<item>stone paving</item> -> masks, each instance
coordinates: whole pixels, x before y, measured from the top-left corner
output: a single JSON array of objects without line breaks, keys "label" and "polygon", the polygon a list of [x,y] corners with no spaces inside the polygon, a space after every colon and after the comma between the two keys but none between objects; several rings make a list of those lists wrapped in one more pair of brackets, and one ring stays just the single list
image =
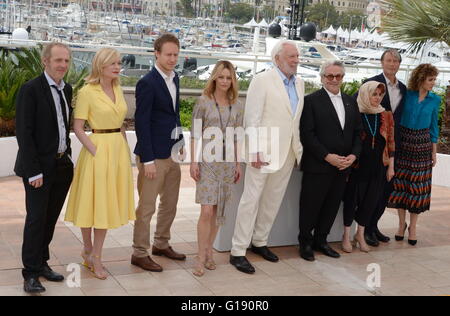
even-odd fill
[{"label": "stone paving", "polygon": [[[103,258],[105,266],[110,275],[106,282],[95,279],[89,271],[81,268],[81,288],[71,288],[65,283],[42,282],[48,291],[42,296],[63,296],[67,295],[86,296],[108,295],[115,296],[137,295],[154,296],[164,295],[189,296],[287,296],[310,295],[314,296],[333,295],[382,296],[399,295],[450,295],[450,189],[435,186],[433,190],[432,211],[420,217],[418,227],[418,245],[413,247],[404,242],[391,242],[373,250],[368,254],[356,250],[351,254],[343,254],[339,261],[318,254],[315,263],[309,263],[299,258],[297,246],[272,248],[281,259],[280,263],[270,263],[250,253],[247,258],[257,267],[255,275],[247,275],[239,272],[228,263],[229,253],[217,253],[215,257],[218,267],[216,271],[208,271],[201,279],[191,274],[196,250],[196,224],[199,214],[199,206],[194,203],[195,184],[189,177],[188,166],[182,166],[183,178],[178,213],[172,229],[172,247],[188,255],[186,262],[176,262],[160,257],[154,259],[166,269],[161,273],[146,272],[130,264],[133,223],[108,233]],[[23,281],[21,277],[21,246],[25,213],[23,185],[18,177],[0,178],[0,296],[26,295],[23,291]],[[81,235],[79,229],[59,221],[51,248],[51,259],[49,263],[54,270],[69,276],[68,265],[80,263]],[[397,217],[394,210],[389,210],[383,217],[381,225],[383,231],[393,238],[397,225]],[[370,273],[366,268],[373,263],[378,264],[381,272],[381,287],[373,289],[369,288],[366,281]],[[333,245],[335,249],[341,249],[338,243]]]}]

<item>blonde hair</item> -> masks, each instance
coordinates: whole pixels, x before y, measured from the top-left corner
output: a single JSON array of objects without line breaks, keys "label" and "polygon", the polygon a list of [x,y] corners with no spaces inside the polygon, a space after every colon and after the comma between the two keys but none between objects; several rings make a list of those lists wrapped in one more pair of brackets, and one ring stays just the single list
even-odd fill
[{"label": "blonde hair", "polygon": [[[92,68],[91,72],[88,77],[84,78],[87,84],[100,84],[100,80],[103,74],[103,69],[117,60],[120,60],[120,53],[116,49],[110,48],[101,48],[95,55],[92,62]],[[113,80],[113,85],[119,85],[121,80],[117,78]]]},{"label": "blonde hair", "polygon": [[203,94],[211,99],[215,98],[214,97],[214,93],[216,89],[216,81],[223,70],[227,69],[230,71],[231,75],[232,82],[227,94],[228,99],[231,105],[237,102],[238,96],[238,86],[236,73],[234,67],[232,63],[228,61],[219,61],[216,65],[204,89]]}]

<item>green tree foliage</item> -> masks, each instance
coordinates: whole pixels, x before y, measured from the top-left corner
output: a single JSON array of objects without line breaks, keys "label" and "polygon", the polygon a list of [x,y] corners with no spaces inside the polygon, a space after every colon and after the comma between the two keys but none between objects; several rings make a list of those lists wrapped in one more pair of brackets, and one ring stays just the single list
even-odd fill
[{"label": "green tree foliage", "polygon": [[344,29],[349,29],[350,27],[350,21],[352,30],[356,28],[360,29],[362,24],[363,20],[366,16],[365,14],[358,10],[352,10],[343,13],[340,15],[338,21],[338,25],[342,27]]},{"label": "green tree foliage", "polygon": [[231,4],[229,9],[226,15],[229,21],[230,20],[239,23],[245,23],[251,20],[254,16],[254,12],[255,10],[253,6],[245,3],[239,3],[235,4]]},{"label": "green tree foliage", "polygon": [[192,4],[193,0],[181,0],[181,6],[183,10],[183,13],[185,17],[193,17],[194,15],[194,9]]},{"label": "green tree foliage", "polygon": [[450,45],[450,0],[385,0],[386,3],[390,5],[391,9],[389,13],[383,20],[383,28],[394,40],[406,42],[411,44],[411,48],[413,52],[417,52],[427,44],[430,40],[434,42],[444,42]]},{"label": "green tree foliage", "polygon": [[305,16],[307,22],[312,22],[316,24],[319,30],[324,30],[331,25],[335,27],[339,27],[339,14],[334,7],[329,1],[325,2],[323,1],[312,6],[308,6],[305,10],[306,13]]}]

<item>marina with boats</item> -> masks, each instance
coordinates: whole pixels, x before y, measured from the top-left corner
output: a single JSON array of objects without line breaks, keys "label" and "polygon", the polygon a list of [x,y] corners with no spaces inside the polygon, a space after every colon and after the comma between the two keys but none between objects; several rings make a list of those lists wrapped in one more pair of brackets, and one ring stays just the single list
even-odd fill
[{"label": "marina with boats", "polygon": [[[189,19],[180,17],[156,15],[152,12],[137,12],[112,5],[99,6],[99,2],[81,1],[64,6],[45,5],[36,1],[23,1],[1,0],[0,6],[0,47],[11,49],[16,47],[31,46],[50,41],[58,41],[67,43],[73,48],[76,66],[81,68],[89,66],[95,51],[104,46],[113,46],[120,50],[124,57],[123,77],[141,78],[152,66],[154,61],[153,52],[153,42],[161,33],[168,32],[176,34],[180,40],[182,48],[178,70],[182,77],[190,77],[206,80],[213,65],[220,59],[229,59],[235,64],[240,79],[250,79],[255,74],[272,67],[270,52],[278,39],[289,35],[289,17],[278,17],[269,24],[264,20],[258,24],[254,19],[245,25],[223,23],[221,18],[200,18]],[[442,71],[438,79],[438,86],[446,86],[450,79],[450,49],[445,43],[430,44],[413,54],[408,52],[408,44],[392,41],[387,34],[381,34],[376,30],[346,30],[341,27],[336,29],[332,26],[320,32],[313,41],[296,41],[302,53],[298,74],[307,80],[320,85],[319,67],[324,60],[335,59],[343,60],[347,66],[346,81],[360,81],[379,72],[381,55],[386,48],[397,48],[403,56],[402,68],[399,74],[400,79],[406,80],[411,70],[420,63],[433,63]],[[271,28],[275,25],[280,27],[280,34],[271,34]]]}]

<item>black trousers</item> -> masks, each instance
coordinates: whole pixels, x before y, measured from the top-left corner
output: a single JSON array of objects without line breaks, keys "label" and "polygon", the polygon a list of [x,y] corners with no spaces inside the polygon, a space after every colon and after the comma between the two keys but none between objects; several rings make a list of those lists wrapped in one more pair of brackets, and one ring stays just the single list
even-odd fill
[{"label": "black trousers", "polygon": [[299,241],[300,245],[314,245],[319,246],[326,243],[327,237],[330,232],[336,218],[344,193],[346,186],[347,174],[338,172],[326,174],[315,174],[305,172],[303,175],[301,195],[300,198],[300,207],[299,228],[300,226]]},{"label": "black trousers", "polygon": [[386,170],[383,166],[380,171],[370,178],[360,178],[356,171],[352,174],[350,176],[344,196],[344,225],[348,227],[352,226],[354,219],[360,226],[367,227],[370,225],[373,215],[378,208],[386,180]]},{"label": "black trousers", "polygon": [[73,178],[73,164],[66,155],[62,158],[57,160],[56,169],[48,175],[44,175],[43,186],[36,189],[29,184],[28,179],[23,179],[26,196],[26,206],[27,214],[25,224],[22,251],[22,259],[24,268],[22,273],[25,280],[38,277],[50,258],[49,246],[53,238],[55,227],[68,192]]},{"label": "black trousers", "polygon": [[383,191],[378,201],[377,206],[370,220],[368,227],[366,228],[366,232],[369,234],[375,233],[373,232],[378,229],[378,223],[381,218],[383,215],[387,206],[389,198],[394,189],[393,184],[393,180],[390,181],[392,182],[387,182],[386,176],[385,178],[384,176],[383,185]]}]

